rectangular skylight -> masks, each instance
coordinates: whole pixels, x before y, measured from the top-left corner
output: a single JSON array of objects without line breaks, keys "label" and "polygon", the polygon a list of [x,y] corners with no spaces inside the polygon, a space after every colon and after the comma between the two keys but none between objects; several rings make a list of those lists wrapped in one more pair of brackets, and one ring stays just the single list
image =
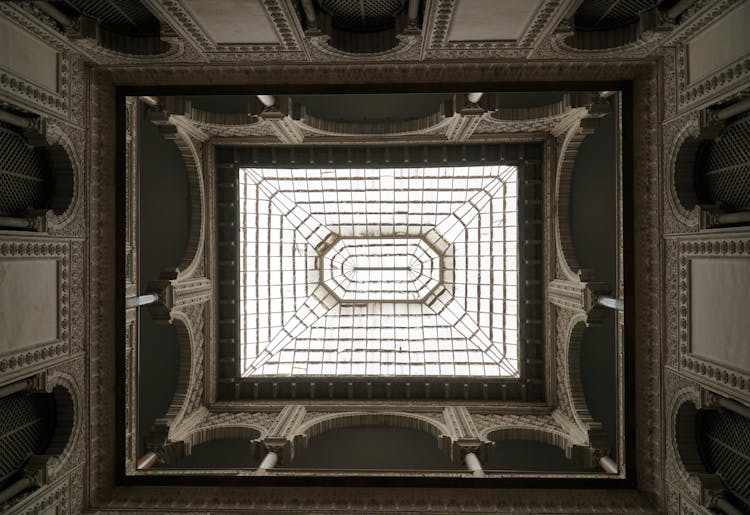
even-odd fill
[{"label": "rectangular skylight", "polygon": [[303,169],[241,168],[239,173],[240,241],[240,331],[242,376],[427,376],[518,377],[517,168],[505,166],[475,166],[467,167],[363,169]]}]

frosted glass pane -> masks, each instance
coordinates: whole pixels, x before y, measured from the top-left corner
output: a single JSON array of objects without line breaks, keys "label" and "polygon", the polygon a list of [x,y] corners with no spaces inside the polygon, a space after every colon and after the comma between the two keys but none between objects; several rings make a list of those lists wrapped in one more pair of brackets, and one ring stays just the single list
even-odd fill
[{"label": "frosted glass pane", "polygon": [[478,167],[406,168],[374,170],[352,169],[283,169],[245,168],[240,170],[240,327],[243,376],[445,376],[518,377],[517,314],[516,167],[482,166]]}]

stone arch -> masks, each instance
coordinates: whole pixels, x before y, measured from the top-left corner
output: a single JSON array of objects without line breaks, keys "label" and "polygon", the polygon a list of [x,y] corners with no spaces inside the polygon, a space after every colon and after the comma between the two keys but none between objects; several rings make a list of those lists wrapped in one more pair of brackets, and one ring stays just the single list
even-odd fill
[{"label": "stone arch", "polygon": [[667,157],[669,165],[668,174],[670,178],[668,200],[673,213],[680,222],[688,226],[697,226],[699,222],[698,196],[696,190],[694,164],[701,144],[699,124],[697,116],[692,118],[678,131],[670,145],[670,149]]},{"label": "stone arch", "polygon": [[590,411],[587,403],[582,381],[581,356],[584,332],[589,325],[584,317],[576,317],[568,327],[567,342],[567,352],[568,389],[574,415],[579,426],[588,433],[590,438],[595,435],[591,433],[603,433],[604,431],[601,423],[595,420]]},{"label": "stone arch", "polygon": [[701,505],[709,501],[706,497],[706,493],[721,487],[721,481],[717,476],[707,473],[700,454],[696,434],[698,411],[702,406],[702,400],[700,392],[697,386],[690,385],[677,390],[672,397],[668,406],[667,433],[667,462],[672,466],[677,479],[681,480],[684,494],[696,504]]},{"label": "stone arch", "polygon": [[570,211],[573,171],[578,151],[586,138],[594,132],[598,120],[594,118],[583,118],[570,130],[566,134],[561,144],[558,159],[555,183],[555,235],[558,261],[562,278],[574,281],[582,281],[587,282],[593,280],[593,271],[581,269],[577,260],[570,222]]},{"label": "stone arch", "polygon": [[55,403],[55,428],[49,443],[43,454],[34,457],[33,467],[43,465],[46,471],[46,481],[51,482],[67,472],[74,462],[82,459],[80,447],[84,441],[83,432],[84,432],[82,412],[83,408],[81,388],[76,379],[69,374],[53,370],[47,377],[45,391],[53,396]]},{"label": "stone arch", "polygon": [[[29,172],[35,171],[42,176],[36,178],[47,182],[47,191],[31,196],[27,188],[22,188],[28,194],[22,198],[16,198],[19,210],[3,214],[30,220],[26,226],[16,228],[56,232],[71,221],[83,202],[82,173],[81,158],[75,145],[68,134],[60,127],[53,123],[46,124],[45,119],[29,120],[29,126],[21,133],[5,129],[0,135],[3,139],[3,148],[10,153],[8,157],[8,165],[11,169],[15,166],[22,167]],[[18,143],[29,146],[25,148],[18,147]],[[32,204],[21,205],[24,201]],[[13,199],[7,198],[8,202],[12,203]],[[9,196],[12,189],[7,189]]]},{"label": "stone arch", "polygon": [[301,425],[298,432],[308,439],[330,430],[355,427],[380,426],[397,427],[425,432],[437,438],[439,444],[449,433],[447,426],[427,416],[418,414],[394,412],[375,413],[363,412],[349,412],[343,413],[330,414],[315,418]]},{"label": "stone arch", "polygon": [[185,279],[200,275],[202,272],[203,251],[205,243],[206,225],[206,206],[202,159],[199,148],[193,140],[183,129],[169,125],[163,125],[161,130],[165,138],[173,140],[183,161],[188,180],[189,203],[190,215],[187,246],[183,257],[176,270],[170,270],[162,273],[162,279]]},{"label": "stone arch", "polygon": [[212,441],[227,439],[241,439],[245,441],[250,445],[253,440],[259,438],[263,432],[260,429],[250,425],[242,424],[231,424],[227,425],[214,425],[205,427],[201,427],[191,432],[186,437],[181,440],[184,442],[184,455],[189,456],[192,452],[192,447]]},{"label": "stone arch", "polygon": [[69,135],[64,132],[62,128],[55,124],[48,124],[46,132],[46,140],[48,144],[44,151],[48,162],[54,171],[56,184],[50,207],[51,213],[48,214],[47,226],[48,230],[54,230],[66,225],[70,222],[82,205],[84,196],[82,174],[82,161],[77,152],[76,147]]},{"label": "stone arch", "polygon": [[[632,10],[626,9],[613,10],[617,19],[601,20],[592,24],[592,12],[584,12],[590,9],[590,5],[581,5],[569,19],[564,21],[564,25],[558,30],[558,34],[552,38],[554,47],[560,52],[569,53],[585,53],[602,55],[620,53],[645,53],[669,34],[673,24],[657,6],[659,2],[654,0],[648,9],[644,10],[642,3],[634,3]],[[601,12],[593,18],[599,18]]]},{"label": "stone arch", "polygon": [[178,350],[179,355],[177,381],[173,398],[163,418],[165,419],[170,428],[186,415],[188,394],[194,387],[195,378],[192,370],[193,354],[193,328],[189,318],[186,314],[180,311],[171,311],[170,316],[170,322],[173,326],[177,334]]},{"label": "stone arch", "polygon": [[485,432],[485,437],[489,440],[494,442],[518,440],[531,441],[551,445],[564,451],[567,458],[574,459],[574,448],[576,445],[567,434],[561,432],[534,426],[509,426],[491,428]]}]

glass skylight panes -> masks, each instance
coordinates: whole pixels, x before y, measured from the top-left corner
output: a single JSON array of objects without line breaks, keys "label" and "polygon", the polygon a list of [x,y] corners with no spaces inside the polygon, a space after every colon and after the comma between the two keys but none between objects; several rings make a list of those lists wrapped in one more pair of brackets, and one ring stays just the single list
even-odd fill
[{"label": "glass skylight panes", "polygon": [[433,376],[518,377],[517,169],[513,166],[371,169],[284,169],[244,168],[240,170],[240,331],[242,376]]}]

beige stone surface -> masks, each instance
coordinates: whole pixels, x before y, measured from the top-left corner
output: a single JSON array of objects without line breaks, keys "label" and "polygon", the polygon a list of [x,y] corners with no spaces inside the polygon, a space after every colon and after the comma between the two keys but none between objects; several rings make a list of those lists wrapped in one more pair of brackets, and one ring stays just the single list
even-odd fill
[{"label": "beige stone surface", "polygon": [[750,32],[747,28],[750,21],[750,2],[745,2],[733,10],[690,40],[688,47],[688,73],[690,82],[700,79],[750,54]]},{"label": "beige stone surface", "polygon": [[57,91],[58,87],[57,80],[57,64],[58,56],[57,52],[28,33],[14,25],[9,21],[0,16],[0,58],[0,67],[12,72],[30,81],[51,91]]},{"label": "beige stone surface", "polygon": [[709,360],[743,371],[750,370],[750,259],[742,258],[732,258],[710,259],[703,258],[691,260],[690,281],[690,345],[692,353]]},{"label": "beige stone surface", "polygon": [[185,0],[184,4],[193,14],[198,22],[217,43],[237,44],[242,43],[279,43],[278,37],[259,0],[190,0]]},{"label": "beige stone surface", "polygon": [[24,349],[42,343],[57,339],[58,298],[57,291],[58,277],[57,260],[45,259],[47,260],[0,260],[0,354]]},{"label": "beige stone surface", "polygon": [[448,40],[455,41],[486,40],[513,40],[518,38],[523,32],[540,4],[540,0],[460,0],[454,14]]}]

